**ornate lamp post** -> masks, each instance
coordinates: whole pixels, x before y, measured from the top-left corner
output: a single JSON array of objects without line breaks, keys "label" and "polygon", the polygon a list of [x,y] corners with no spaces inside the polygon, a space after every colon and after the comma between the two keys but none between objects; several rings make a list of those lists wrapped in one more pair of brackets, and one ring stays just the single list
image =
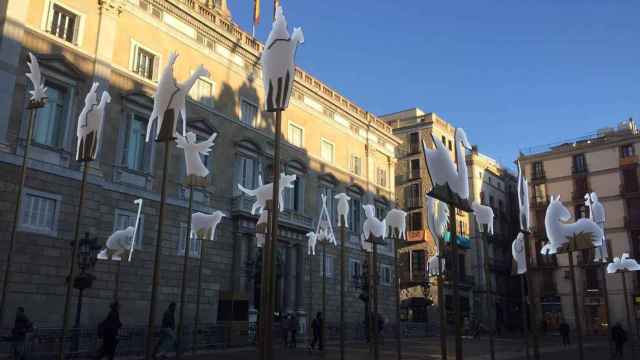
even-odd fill
[{"label": "ornate lamp post", "polygon": [[369,328],[370,330],[369,321],[369,286],[368,261],[366,257],[365,258],[362,265],[362,270],[360,274],[353,274],[352,279],[352,285],[354,289],[360,290],[360,293],[358,297],[363,302],[364,308],[364,313],[365,335],[367,342],[370,338]]},{"label": "ornate lamp post", "polygon": [[[76,307],[76,311],[74,325],[75,332],[74,337],[74,348],[77,349],[78,345],[79,334],[82,306],[83,294],[84,290],[91,288],[92,284],[96,277],[88,271],[94,268],[97,261],[96,255],[101,248],[97,243],[97,238],[90,238],[88,231],[80,241],[78,245],[77,261],[80,272],[73,280],[73,287],[79,291],[79,294]],[[71,242],[71,246],[75,246],[75,242]]]}]

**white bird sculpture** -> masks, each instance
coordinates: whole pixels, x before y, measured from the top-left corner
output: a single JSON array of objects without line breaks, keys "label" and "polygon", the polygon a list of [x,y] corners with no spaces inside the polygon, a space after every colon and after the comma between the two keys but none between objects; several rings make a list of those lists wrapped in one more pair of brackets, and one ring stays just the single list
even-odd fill
[{"label": "white bird sculpture", "polygon": [[178,134],[176,139],[177,147],[183,149],[185,157],[186,167],[186,172],[187,176],[193,176],[206,177],[209,173],[209,171],[202,161],[201,155],[208,155],[214,143],[215,138],[217,137],[217,133],[212,134],[207,140],[197,143],[197,139],[196,134],[192,132],[188,132],[185,136]]},{"label": "white bird sculpture", "polygon": [[85,98],[85,105],[80,114],[78,119],[77,132],[76,160],[81,161],[92,161],[96,159],[98,150],[100,148],[103,124],[106,112],[106,105],[111,102],[111,96],[107,91],[103,91],[99,104],[96,91],[99,85],[95,81]]},{"label": "white bird sculpture", "polygon": [[192,214],[192,219],[191,232],[192,236],[196,236],[200,238],[204,238],[208,234],[209,236],[209,240],[214,240],[215,236],[215,232],[218,225],[223,217],[228,217],[222,211],[216,211],[211,214],[207,214],[199,212]]},{"label": "white bird sculpture", "polygon": [[472,204],[473,213],[475,217],[477,224],[481,231],[485,231],[483,225],[487,225],[487,230],[489,234],[494,234],[494,215],[493,210],[491,207],[483,205],[479,203],[474,201]]},{"label": "white bird sculpture", "polygon": [[[440,254],[439,249],[440,241],[444,241],[444,235],[447,230],[449,219],[449,210],[447,204],[444,203],[430,196],[426,196],[427,204],[427,223],[430,232],[435,243],[435,254],[428,260],[429,266],[429,273],[433,276],[437,276],[439,273],[439,266],[438,259]],[[445,267],[445,258],[442,258],[442,266]]]},{"label": "white bird sculpture", "polygon": [[30,62],[27,63],[30,73],[26,73],[26,77],[30,79],[34,89],[29,91],[31,95],[30,102],[39,103],[46,99],[46,93],[47,89],[44,85],[44,80],[42,76],[37,58],[32,54],[34,53],[29,52]]},{"label": "white bird sculpture", "polygon": [[399,209],[393,209],[389,211],[384,220],[386,224],[386,226],[390,228],[392,236],[397,230],[399,238],[406,240],[406,212]]},{"label": "white bird sculpture", "polygon": [[273,112],[279,110],[283,110],[287,108],[293,87],[293,83],[295,75],[295,68],[294,59],[297,47],[304,42],[304,36],[301,28],[295,28],[290,38],[287,27],[287,23],[281,6],[277,6],[274,21],[260,60],[262,65],[264,88],[266,96],[266,111]]},{"label": "white bird sculpture", "polygon": [[520,231],[512,244],[512,256],[516,263],[517,267],[517,274],[522,274],[526,273],[527,269],[526,256],[524,238],[524,234]]},{"label": "white bird sculpture", "polygon": [[567,245],[572,238],[576,240],[576,250],[584,248],[601,246],[603,235],[602,229],[591,220],[583,218],[574,223],[567,223],[571,218],[571,214],[568,209],[564,206],[560,200],[560,196],[552,197],[546,211],[545,220],[545,224],[546,232],[549,242],[542,248],[541,253],[545,255],[555,254]]},{"label": "white bird sculpture", "polygon": [[169,56],[168,61],[159,80],[156,92],[154,95],[154,106],[148,122],[146,137],[147,143],[150,138],[153,125],[157,122],[156,127],[157,133],[156,140],[175,139],[178,114],[181,115],[183,122],[183,133],[186,133],[186,96],[199,77],[205,77],[209,76],[209,72],[201,65],[197,68],[187,80],[182,83],[178,84],[174,76],[174,65],[178,56],[174,51]]},{"label": "white bird sculpture", "polygon": [[522,171],[521,166],[519,161],[518,164],[518,191],[519,213],[519,217],[521,230],[528,231],[530,224],[530,216],[529,195],[528,182]]},{"label": "white bird sculpture", "polygon": [[612,263],[608,264],[607,269],[607,273],[625,272],[634,271],[640,271],[640,264],[634,259],[629,258],[629,253],[623,253],[621,257],[615,257]]},{"label": "white bird sculpture", "polygon": [[584,195],[585,200],[585,204],[590,210],[589,214],[589,218],[593,221],[602,229],[603,233],[602,245],[596,249],[594,257],[594,261],[598,262],[602,261],[606,262],[607,260],[608,252],[607,248],[606,237],[604,234],[604,227],[606,220],[605,209],[601,202],[599,201],[597,193],[591,192]]},{"label": "white bird sculpture", "polygon": [[345,193],[340,193],[334,196],[334,198],[338,200],[337,207],[338,218],[339,220],[343,218],[345,222],[344,226],[348,228],[348,224],[349,202],[352,199]]},{"label": "white bird sculpture", "polygon": [[[253,205],[251,211],[252,214],[256,214],[256,211],[262,212],[266,206],[266,202],[272,199],[273,193],[273,183],[262,185],[260,183],[258,188],[252,190],[244,188],[242,185],[238,184],[239,190],[251,197],[256,197],[256,200]],[[296,178],[296,174],[288,175],[284,173],[280,173],[279,192],[279,210],[283,211],[284,207],[283,192],[285,188],[293,188]]]},{"label": "white bird sculpture", "polygon": [[448,150],[439,138],[432,134],[432,136],[435,146],[435,150],[429,149],[423,140],[423,151],[428,170],[435,190],[442,187],[447,188],[462,200],[467,200],[469,197],[468,173],[465,156],[465,149],[470,149],[471,146],[463,129],[458,127],[455,131],[455,164],[452,160]]}]

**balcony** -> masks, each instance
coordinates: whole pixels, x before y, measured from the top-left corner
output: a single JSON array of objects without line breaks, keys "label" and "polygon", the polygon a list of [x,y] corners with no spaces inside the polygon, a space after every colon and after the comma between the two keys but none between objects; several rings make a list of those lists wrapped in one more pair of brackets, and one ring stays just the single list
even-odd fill
[{"label": "balcony", "polygon": [[404,144],[403,144],[397,148],[398,157],[400,158],[413,155],[420,154],[421,150],[420,143],[406,143]]},{"label": "balcony", "polygon": [[[311,229],[313,226],[313,219],[310,217],[291,210],[286,210],[279,213],[279,221],[291,225],[301,227],[307,229]],[[240,195],[232,198],[232,213],[236,214],[238,213],[242,213],[246,215],[251,215],[251,210],[252,206],[255,201],[255,198],[251,198],[244,195]]]},{"label": "balcony", "polygon": [[546,179],[546,174],[544,170],[545,169],[535,169],[535,170],[532,174],[531,180],[542,180]]},{"label": "balcony", "polygon": [[407,197],[405,200],[405,204],[404,204],[406,209],[405,210],[415,209],[423,207],[422,206],[422,202],[420,198],[416,197]]}]

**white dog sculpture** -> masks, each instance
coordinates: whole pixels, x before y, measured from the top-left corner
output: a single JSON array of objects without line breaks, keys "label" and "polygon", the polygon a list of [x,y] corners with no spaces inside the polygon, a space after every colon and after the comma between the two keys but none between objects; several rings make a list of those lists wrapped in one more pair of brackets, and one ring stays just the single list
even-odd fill
[{"label": "white dog sculpture", "polygon": [[560,200],[560,196],[554,197],[552,196],[545,215],[545,226],[547,235],[549,242],[542,248],[541,253],[545,255],[554,254],[560,249],[569,244],[570,239],[576,239],[580,238],[589,240],[592,247],[601,246],[603,235],[602,229],[591,220],[583,218],[574,223],[569,224],[567,223],[571,218],[571,214],[568,209],[564,206]]},{"label": "white dog sculpture", "polygon": [[640,271],[640,264],[638,264],[636,260],[629,258],[629,253],[623,253],[621,257],[615,257],[612,263],[608,264],[607,269],[607,273],[615,273],[619,271],[623,272],[624,271]]},{"label": "white dog sculpture", "polygon": [[214,240],[215,234],[216,229],[222,218],[227,216],[223,212],[219,211],[215,211],[215,212],[211,214],[207,214],[199,212],[192,215],[192,219],[191,232],[192,236],[196,236],[199,238],[204,238],[209,233],[209,240]]},{"label": "white dog sculpture", "polygon": [[390,228],[392,235],[397,231],[399,235],[399,239],[403,239],[406,240],[406,212],[399,209],[393,209],[389,211],[384,220],[386,226]]},{"label": "white dog sculpture", "polygon": [[199,143],[196,142],[196,135],[192,132],[188,132],[184,137],[177,133],[177,140],[176,138],[177,147],[183,149],[185,157],[187,176],[196,175],[194,176],[205,177],[209,174],[209,171],[202,161],[201,155],[208,155],[214,143],[215,138],[217,137],[217,133],[212,134],[208,139]]},{"label": "white dog sculpture", "polygon": [[78,119],[77,132],[76,160],[89,161],[95,160],[100,146],[106,106],[111,100],[111,96],[107,91],[103,91],[98,104],[96,91],[99,84],[95,82],[86,96],[85,101],[85,105],[80,114]]},{"label": "white dog sculpture", "polygon": [[[238,184],[239,190],[251,197],[257,197],[252,207],[251,212],[254,216],[257,209],[261,214],[266,206],[266,202],[272,199],[273,187],[273,182],[265,185],[260,184],[258,188],[251,190],[244,188],[242,185]],[[279,208],[282,212],[284,208],[283,193],[284,188],[293,188],[293,184],[296,179],[296,174],[288,175],[284,173],[280,173],[279,192]]]},{"label": "white dog sculpture", "polygon": [[46,97],[46,91],[47,89],[44,85],[44,80],[43,80],[37,59],[31,52],[29,52],[30,62],[27,63],[30,71],[31,72],[26,74],[26,77],[30,79],[34,89],[29,91],[31,95],[30,101],[34,102],[42,102]]},{"label": "white dog sculpture", "polygon": [[334,198],[338,200],[337,207],[338,219],[340,222],[343,216],[344,218],[345,223],[344,226],[348,228],[348,221],[349,205],[350,197],[344,193],[340,193],[334,196]]},{"label": "white dog sculpture", "polygon": [[488,206],[486,206],[474,201],[472,204],[473,213],[475,217],[477,224],[481,231],[485,231],[483,225],[487,225],[487,230],[489,234],[494,234],[494,214],[492,208]]},{"label": "white dog sculpture", "polygon": [[318,235],[314,232],[308,232],[306,235],[308,239],[308,255],[314,255],[315,257],[315,250],[318,239]]}]

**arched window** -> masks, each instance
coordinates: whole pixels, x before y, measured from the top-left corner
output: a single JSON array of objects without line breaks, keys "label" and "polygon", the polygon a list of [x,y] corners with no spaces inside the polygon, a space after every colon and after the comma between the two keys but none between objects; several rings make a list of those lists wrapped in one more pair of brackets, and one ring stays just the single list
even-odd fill
[{"label": "arched window", "polygon": [[234,162],[234,184],[233,189],[234,195],[240,195],[241,193],[236,185],[239,184],[248,189],[253,189],[258,186],[259,160],[258,156],[259,154],[259,148],[251,142],[245,140],[238,143],[236,151],[236,158]]}]

